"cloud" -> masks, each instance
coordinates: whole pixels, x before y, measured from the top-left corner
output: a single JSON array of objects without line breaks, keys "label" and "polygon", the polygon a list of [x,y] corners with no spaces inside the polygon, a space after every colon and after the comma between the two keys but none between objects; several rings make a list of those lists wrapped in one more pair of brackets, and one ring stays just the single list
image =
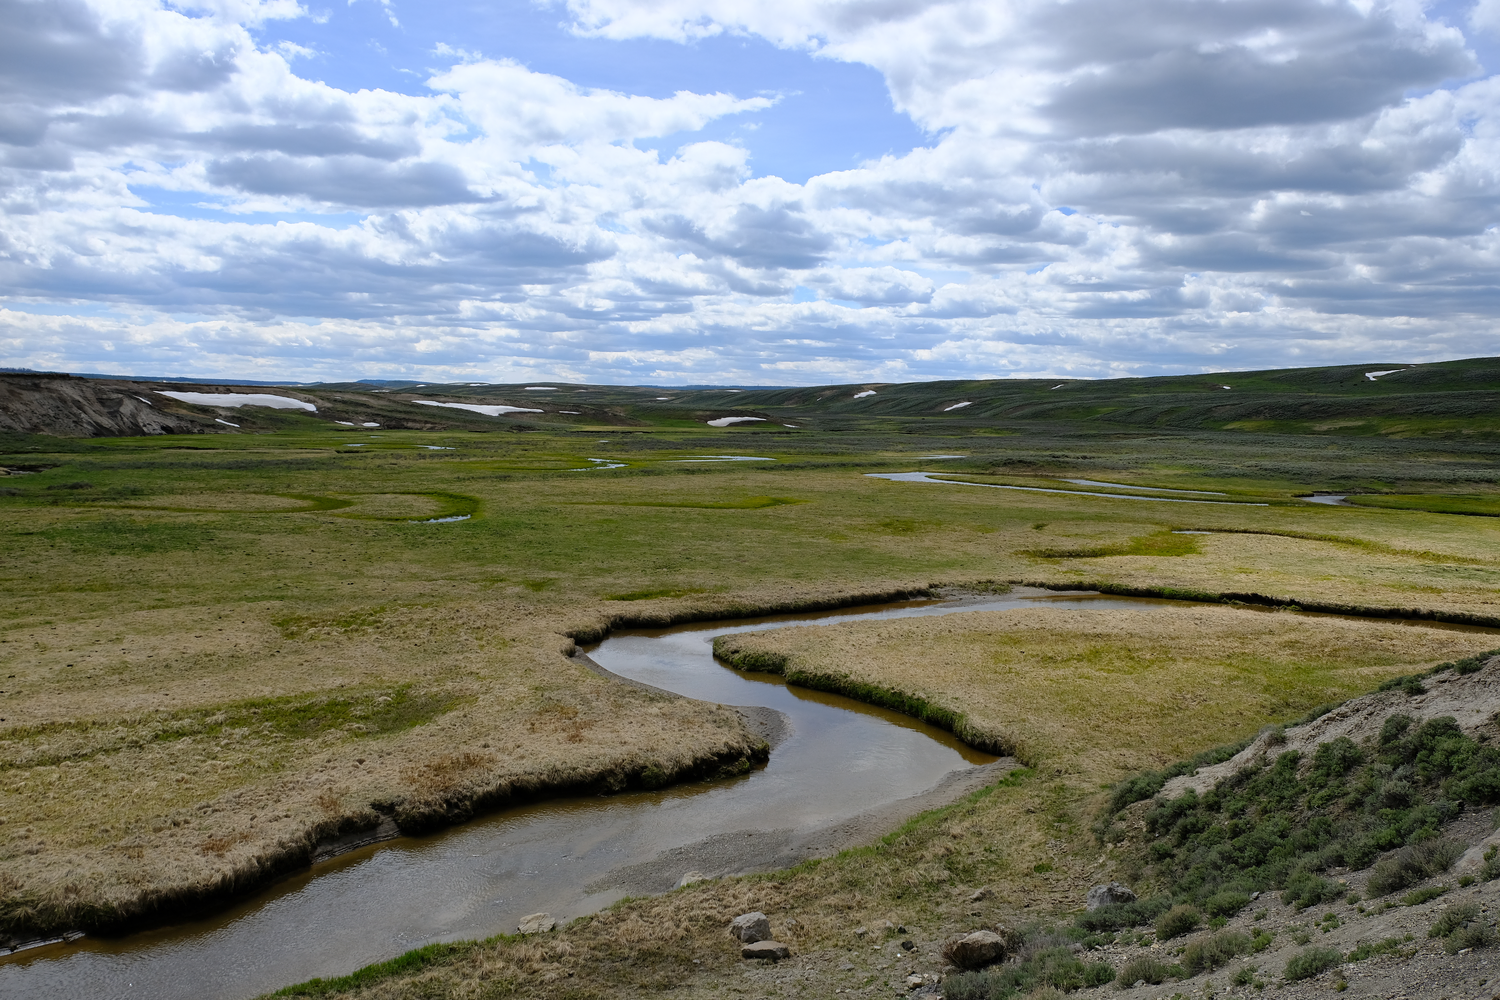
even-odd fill
[{"label": "cloud", "polygon": [[457,95],[469,119],[484,130],[487,140],[515,154],[550,145],[602,144],[697,130],[720,116],[762,110],[773,103],[770,98],[758,97],[742,100],[723,93],[703,95],[683,91],[663,100],[605,90],[581,88],[557,76],[536,73],[511,60],[486,60],[463,63],[428,80],[433,89]]},{"label": "cloud", "polygon": [[819,290],[826,299],[852,301],[862,305],[926,303],[931,301],[935,283],[922,275],[888,266],[876,268],[842,268],[826,270],[821,274],[804,279],[807,284]]},{"label": "cloud", "polygon": [[665,215],[650,220],[651,230],[679,245],[705,256],[727,258],[752,269],[805,269],[817,266],[834,243],[829,235],[818,230],[798,205],[775,205],[764,208],[756,205],[740,204],[724,218],[702,224],[682,215]]},{"label": "cloud", "polygon": [[294,195],[322,202],[363,207],[425,207],[483,200],[470,190],[461,171],[449,164],[425,162],[393,165],[365,156],[325,156],[298,158],[275,154],[218,159],[206,163],[206,176],[213,185],[259,194]]},{"label": "cloud", "polygon": [[1500,34],[1500,0],[1477,0],[1469,13],[1469,22],[1475,30]]},{"label": "cloud", "polygon": [[1351,355],[1422,360],[1493,351],[1491,334],[1500,304],[1500,81],[1482,75],[1464,32],[1498,30],[1495,2],[1482,0],[1458,28],[1403,0],[1144,0],[1128,9],[1098,0],[569,0],[572,28],[597,41],[652,37],[678,45],[718,34],[756,35],[812,58],[860,62],[881,71],[894,105],[928,132],[926,145],[796,183],[751,174],[748,150],[704,131],[724,119],[753,123],[775,97],[685,91],[655,96],[592,86],[441,42],[429,52],[449,62],[411,92],[342,89],[298,74],[315,51],[271,36],[269,24],[309,16],[296,2],[240,0],[170,6],[150,0],[0,0],[0,296],[0,353],[7,363],[78,370],[179,370],[306,377],[380,373],[621,381],[827,381],[1018,374],[1098,375],[1342,361]]}]

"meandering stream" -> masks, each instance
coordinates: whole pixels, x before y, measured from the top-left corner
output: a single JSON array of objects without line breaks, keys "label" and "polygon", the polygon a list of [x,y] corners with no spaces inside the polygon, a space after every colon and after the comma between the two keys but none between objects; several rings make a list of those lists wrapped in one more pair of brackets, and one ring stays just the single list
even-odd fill
[{"label": "meandering stream", "polygon": [[738,673],[714,662],[710,644],[716,635],[800,624],[932,615],[1033,606],[1108,608],[1156,606],[1167,602],[1035,591],[961,602],[918,602],[829,613],[707,623],[616,634],[588,652],[595,662],[619,675],[704,700],[782,712],[788,726],[766,766],[740,779],[684,785],[658,792],[555,800],[499,813],[432,836],[391,840],[315,866],[212,918],[109,939],[94,937],[38,948],[0,960],[0,997],[100,1000],[239,1000],[318,976],[338,976],[427,943],[513,932],[522,914],[546,910],[563,921],[598,909],[625,895],[667,890],[689,869],[716,875],[786,864],[829,828],[931,790],[952,774],[995,759],[963,746],[949,734],[906,717],[832,695],[789,688],[776,676]]}]

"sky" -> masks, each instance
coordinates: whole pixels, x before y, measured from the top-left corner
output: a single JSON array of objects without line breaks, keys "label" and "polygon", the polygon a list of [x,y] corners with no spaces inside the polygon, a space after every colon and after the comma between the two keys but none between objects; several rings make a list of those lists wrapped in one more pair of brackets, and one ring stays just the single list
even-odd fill
[{"label": "sky", "polygon": [[591,0],[0,0],[0,366],[202,378],[794,385],[1010,377],[1107,377],[1352,363],[1413,363],[1500,353],[1500,0]]}]

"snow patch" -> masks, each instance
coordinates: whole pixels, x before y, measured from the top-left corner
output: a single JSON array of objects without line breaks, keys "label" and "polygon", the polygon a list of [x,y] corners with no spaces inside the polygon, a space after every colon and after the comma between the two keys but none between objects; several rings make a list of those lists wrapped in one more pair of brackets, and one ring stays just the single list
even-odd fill
[{"label": "snow patch", "polygon": [[462,409],[490,416],[498,416],[510,413],[541,413],[545,411],[535,408],[527,408],[504,405],[472,404],[434,401],[414,400],[417,405],[428,405],[441,407]]},{"label": "snow patch", "polygon": [[168,390],[154,390],[159,394],[192,404],[219,407],[261,406],[279,409],[299,409],[316,412],[317,408],[314,404],[289,397],[267,394],[243,393],[209,393]]}]

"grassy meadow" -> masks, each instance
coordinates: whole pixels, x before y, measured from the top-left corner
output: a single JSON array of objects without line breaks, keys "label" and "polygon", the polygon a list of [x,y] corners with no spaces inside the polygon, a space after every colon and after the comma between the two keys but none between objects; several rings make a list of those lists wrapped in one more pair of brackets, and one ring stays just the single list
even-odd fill
[{"label": "grassy meadow", "polygon": [[[415,405],[411,392],[345,386],[318,417],[282,411],[224,410],[239,432],[139,438],[0,437],[0,851],[0,932],[15,935],[165,917],[304,865],[319,840],[391,819],[417,830],[560,789],[618,789],[732,773],[765,749],[733,711],[610,683],[568,655],[610,627],[858,602],[896,594],[1033,582],[1500,622],[1500,520],[1481,515],[1500,502],[1500,443],[1473,410],[1492,394],[1490,375],[1470,389],[1433,388],[1429,431],[1316,430],[1330,404],[1261,374],[1284,407],[1232,412],[1207,384],[1105,398],[1124,389],[964,383],[852,399],[851,389],[742,392],[581,389],[540,415],[497,418]],[[1137,612],[1094,626],[1039,614],[966,629],[947,619],[901,633],[849,631],[844,646],[794,648],[817,666],[857,658],[871,682],[917,691],[1014,742],[1031,771],[968,802],[914,822],[883,846],[773,877],[709,884],[611,910],[549,940],[480,945],[349,988],[365,996],[415,995],[414,976],[437,984],[430,995],[548,995],[540,977],[567,964],[576,996],[618,995],[671,982],[710,996],[735,965],[718,921],[736,906],[799,914],[798,949],[832,948],[848,924],[888,916],[937,931],[968,915],[972,890],[993,883],[986,914],[1068,905],[1108,861],[1094,862],[1086,816],[1102,785],[1437,661],[1500,644],[1477,632],[1201,607],[1189,633]],[[1214,505],[1078,495],[1131,490],[1069,483],[1070,478],[1199,492]],[[1394,395],[1344,372],[1342,404],[1381,420]],[[518,402],[514,390],[433,387],[422,398]],[[960,481],[1029,488],[881,481],[865,474],[922,471]],[[1298,497],[1315,492],[1382,494],[1356,506],[1313,505]],[[720,430],[704,421],[738,411],[763,419]],[[321,416],[384,421],[382,429],[334,425]],[[803,640],[779,633],[755,637],[784,651]],[[1023,714],[1005,692],[1028,691]]]}]

